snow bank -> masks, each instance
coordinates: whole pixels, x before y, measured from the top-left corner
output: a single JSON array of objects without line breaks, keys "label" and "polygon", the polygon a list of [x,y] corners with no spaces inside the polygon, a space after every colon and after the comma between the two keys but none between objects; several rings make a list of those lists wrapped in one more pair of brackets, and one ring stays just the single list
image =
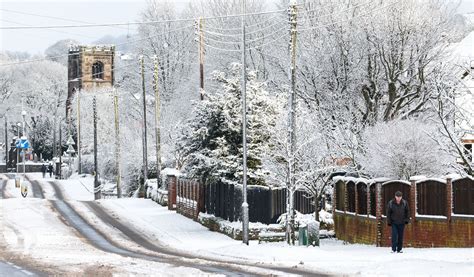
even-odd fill
[{"label": "snow bank", "polygon": [[214,258],[229,262],[241,260],[270,265],[279,265],[301,267],[338,275],[362,275],[405,276],[403,275],[471,276],[474,262],[473,248],[452,249],[446,248],[430,248],[426,249],[412,248],[406,248],[404,254],[391,254],[389,248],[382,248],[365,245],[348,245],[340,241],[332,239],[321,240],[321,247],[309,247],[289,246],[284,243],[270,243],[260,244],[256,241],[250,241],[249,247],[222,234],[210,231],[198,223],[158,205],[152,201],[141,199],[121,199],[119,200],[102,200],[101,203],[118,217],[132,225],[156,243],[163,243],[179,250]]}]

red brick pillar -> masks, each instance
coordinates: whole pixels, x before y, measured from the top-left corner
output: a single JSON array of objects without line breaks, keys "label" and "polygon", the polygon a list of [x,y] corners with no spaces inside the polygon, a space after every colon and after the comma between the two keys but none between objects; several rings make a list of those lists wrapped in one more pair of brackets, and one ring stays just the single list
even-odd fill
[{"label": "red brick pillar", "polygon": [[359,214],[358,199],[358,186],[357,182],[354,186],[355,192],[355,214],[357,215]]},{"label": "red brick pillar", "polygon": [[416,203],[416,183],[416,179],[411,178],[410,180],[411,184],[410,191],[410,196],[409,207],[410,211],[411,223],[414,225],[416,218],[416,210],[417,212]]},{"label": "red brick pillar", "polygon": [[376,244],[379,248],[382,244],[382,237],[383,227],[382,214],[382,206],[381,183],[377,183],[376,186],[376,194],[375,198],[376,206],[376,212],[377,232]]},{"label": "red brick pillar", "polygon": [[371,209],[371,204],[370,191],[370,187],[371,183],[367,184],[367,217],[370,217]]},{"label": "red brick pillar", "polygon": [[347,186],[347,182],[344,181],[344,214],[346,214],[349,202],[348,204],[348,197]]},{"label": "red brick pillar", "polygon": [[169,181],[168,194],[168,209],[170,210],[174,210],[176,205],[177,189],[177,177],[172,175],[168,175],[167,177]]},{"label": "red brick pillar", "polygon": [[446,214],[448,223],[451,222],[452,210],[452,191],[453,189],[452,184],[452,180],[449,176],[447,179],[446,192]]}]

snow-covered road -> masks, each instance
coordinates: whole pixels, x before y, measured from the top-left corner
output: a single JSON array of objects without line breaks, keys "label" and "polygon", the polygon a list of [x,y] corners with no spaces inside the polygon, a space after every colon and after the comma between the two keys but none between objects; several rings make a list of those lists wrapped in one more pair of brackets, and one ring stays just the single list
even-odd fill
[{"label": "snow-covered road", "polygon": [[[128,275],[206,275],[214,273],[227,275],[238,274],[270,274],[287,275],[291,273],[307,275],[311,272],[325,274],[396,276],[402,275],[441,276],[472,276],[474,272],[474,248],[455,249],[447,248],[414,249],[407,248],[404,254],[390,254],[388,249],[365,245],[348,245],[333,239],[321,240],[321,247],[291,247],[281,243],[259,244],[253,241],[247,246],[224,235],[210,231],[201,225],[147,199],[105,199],[93,202],[93,186],[91,178],[80,178],[69,180],[42,179],[39,175],[31,174],[31,193],[37,185],[46,199],[36,199],[30,196],[23,200],[11,179],[7,182],[4,191],[7,199],[0,199],[1,224],[0,249],[0,258],[7,256],[11,262],[29,260],[28,267],[51,274],[84,273],[93,275],[122,273]],[[94,244],[94,239],[83,233],[88,228],[103,242],[108,242],[114,249],[103,249]],[[67,213],[82,221],[87,227],[78,227]],[[60,211],[60,206],[71,211]]]},{"label": "snow-covered road", "polygon": [[[186,254],[148,242],[140,233],[110,217],[106,219],[108,212],[104,211],[102,207],[90,201],[82,202],[71,199],[70,194],[63,195],[63,191],[68,191],[64,183],[51,180],[37,179],[35,175],[30,175],[28,186],[31,195],[25,199],[18,198],[18,192],[13,180],[7,181],[5,192],[6,198],[0,201],[9,208],[1,210],[5,216],[4,221],[6,228],[3,232],[8,250],[14,248],[15,253],[30,257],[39,263],[45,262],[55,268],[54,272],[69,273],[69,267],[74,263],[60,260],[58,256],[51,262],[51,253],[37,247],[38,240],[52,249],[59,246],[58,253],[62,251],[60,244],[66,244],[70,242],[69,236],[76,236],[72,241],[79,239],[80,241],[66,252],[75,252],[80,249],[82,253],[72,260],[86,260],[76,266],[72,272],[84,270],[88,267],[95,273],[96,267],[83,255],[96,254],[101,251],[105,254],[121,256],[116,261],[125,258],[138,260],[142,263],[151,262],[160,264],[159,268],[166,268],[166,274],[181,275],[185,269],[188,274],[213,274],[233,276],[263,274],[285,275],[298,274],[308,274],[308,271],[283,267],[276,269],[270,266],[261,266],[257,264],[225,262],[214,259],[207,259],[203,256],[194,254]],[[58,226],[57,222],[47,222],[40,220],[27,219],[29,226],[24,226],[22,222],[15,222],[9,213],[18,214],[18,210],[13,207],[20,204],[24,216],[32,218],[35,210],[44,216],[49,213],[50,220],[59,220],[68,226]],[[51,230],[58,229],[55,236],[64,235],[69,232],[68,239],[59,239],[55,241],[47,240],[42,228]],[[155,274],[156,270],[143,265],[139,273]],[[112,265],[102,258],[95,260],[108,264],[111,272],[115,271],[117,265]],[[120,271],[136,275],[137,271],[130,271],[121,265]],[[90,245],[95,248],[93,252],[88,254]],[[96,214],[100,220],[95,220],[91,216]],[[45,222],[49,227],[39,225]],[[92,215],[84,216],[85,212]]]},{"label": "snow-covered road", "polygon": [[9,262],[4,262],[0,261],[0,272],[2,276],[21,277],[25,277],[34,276],[38,274],[36,274],[21,267],[16,265]]}]

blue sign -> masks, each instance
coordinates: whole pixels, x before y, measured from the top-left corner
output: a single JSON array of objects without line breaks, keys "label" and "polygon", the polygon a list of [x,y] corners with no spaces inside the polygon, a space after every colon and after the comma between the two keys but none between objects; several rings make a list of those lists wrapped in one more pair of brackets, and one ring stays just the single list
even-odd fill
[{"label": "blue sign", "polygon": [[26,149],[30,148],[29,140],[21,138],[23,139],[21,139],[16,141],[16,148]]}]

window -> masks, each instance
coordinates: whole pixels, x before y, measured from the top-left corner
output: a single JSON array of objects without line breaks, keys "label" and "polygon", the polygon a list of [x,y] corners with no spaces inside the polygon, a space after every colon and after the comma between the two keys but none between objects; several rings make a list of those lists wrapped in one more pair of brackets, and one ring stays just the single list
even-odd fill
[{"label": "window", "polygon": [[104,67],[102,62],[98,61],[94,63],[92,67],[92,78],[95,79],[104,79]]},{"label": "window", "polygon": [[79,68],[77,60],[73,60],[71,67],[71,79],[75,79],[80,77],[79,74]]},{"label": "window", "polygon": [[469,161],[474,161],[472,155],[473,152],[472,151],[473,145],[471,144],[465,144],[463,145],[464,147],[464,151],[465,155]]}]

